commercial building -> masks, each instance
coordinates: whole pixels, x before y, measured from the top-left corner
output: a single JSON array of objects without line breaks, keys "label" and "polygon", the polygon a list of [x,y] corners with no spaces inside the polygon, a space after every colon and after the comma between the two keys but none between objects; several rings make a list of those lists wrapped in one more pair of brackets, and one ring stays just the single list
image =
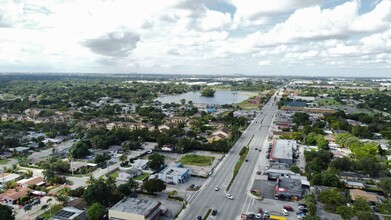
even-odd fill
[{"label": "commercial building", "polygon": [[82,210],[72,207],[64,207],[64,208],[55,214],[50,220],[87,220],[87,218],[86,211]]},{"label": "commercial building", "polygon": [[124,220],[153,220],[158,219],[161,213],[160,207],[161,203],[157,201],[146,200],[142,199],[126,197],[109,209],[109,219]]},{"label": "commercial building", "polygon": [[276,183],[275,192],[275,196],[282,199],[287,198],[293,198],[291,197],[301,198],[302,196],[302,187],[301,180],[299,179],[295,179],[289,178],[281,177],[277,179]]},{"label": "commercial building", "polygon": [[281,140],[276,140],[274,141],[270,155],[270,160],[274,162],[283,163],[287,164],[289,166],[293,164],[293,154],[294,154],[293,150],[298,148],[297,147],[297,143],[295,140],[291,140],[279,139]]},{"label": "commercial building", "polygon": [[188,168],[172,167],[166,167],[165,169],[161,171],[158,175],[158,178],[166,182],[167,183],[176,183],[174,184],[184,183],[190,176],[190,172]]}]

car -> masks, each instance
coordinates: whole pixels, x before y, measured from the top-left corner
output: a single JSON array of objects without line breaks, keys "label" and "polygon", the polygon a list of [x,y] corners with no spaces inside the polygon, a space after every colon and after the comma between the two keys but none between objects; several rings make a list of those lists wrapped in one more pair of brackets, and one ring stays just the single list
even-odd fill
[{"label": "car", "polygon": [[213,210],[211,214],[213,215],[211,216],[216,216],[218,211],[217,210]]},{"label": "car", "polygon": [[221,189],[218,187],[219,186],[215,187],[215,191],[219,191]]},{"label": "car", "polygon": [[306,209],[306,206],[298,206],[298,210],[301,210]]},{"label": "car", "polygon": [[284,204],[283,209],[286,209],[288,211],[294,211],[294,210],[291,206],[287,205],[285,205]]},{"label": "car", "polygon": [[258,150],[258,148],[255,148],[255,150]]},{"label": "car", "polygon": [[265,218],[269,218],[270,217],[270,213],[269,215],[268,211],[265,210],[263,213],[263,217]]},{"label": "car", "polygon": [[378,207],[374,206],[373,205],[373,210],[376,212],[380,212],[380,209]]},{"label": "car", "polygon": [[257,219],[261,219],[262,217],[262,215],[263,214],[259,213],[255,215],[256,220]]},{"label": "car", "polygon": [[31,204],[32,205],[36,205],[41,203],[40,199],[38,199],[34,200]]},{"label": "car", "polygon": [[261,171],[257,171],[256,173],[257,175],[261,175]]},{"label": "car", "polygon": [[299,206],[307,207],[307,205],[303,203],[298,203],[298,207]]},{"label": "car", "polygon": [[248,159],[245,159],[245,162],[248,162]]},{"label": "car", "polygon": [[226,198],[233,200],[235,198],[230,194],[226,194]]},{"label": "car", "polygon": [[147,153],[150,154],[154,151],[151,150],[148,150]]},{"label": "car", "polygon": [[190,188],[194,188],[195,186],[195,184],[192,184],[188,187]]},{"label": "car", "polygon": [[288,216],[289,214],[287,210],[286,209],[282,209],[281,211],[284,216]]},{"label": "car", "polygon": [[201,216],[197,216],[196,220],[202,220],[202,217]]}]

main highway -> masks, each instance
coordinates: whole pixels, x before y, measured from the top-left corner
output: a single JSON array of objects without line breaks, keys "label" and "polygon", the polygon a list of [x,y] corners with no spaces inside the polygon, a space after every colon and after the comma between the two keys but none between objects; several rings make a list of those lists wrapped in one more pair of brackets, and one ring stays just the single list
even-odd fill
[{"label": "main highway", "polygon": [[[197,216],[204,216],[208,209],[217,210],[218,212],[216,216],[211,216],[207,219],[235,220],[239,218],[241,214],[253,199],[249,192],[252,182],[254,171],[259,167],[258,160],[268,160],[264,157],[260,158],[261,152],[254,148],[262,149],[263,156],[268,147],[267,140],[274,117],[277,111],[277,103],[279,99],[277,96],[278,90],[264,106],[253,121],[250,124],[224,158],[214,172],[208,179],[204,185],[188,200],[188,207],[180,214],[179,219],[186,220],[192,220],[197,218]],[[239,152],[243,146],[249,145],[249,152],[247,156],[248,162],[243,162],[242,166],[231,187],[229,192],[226,191],[233,174],[233,169],[239,158]],[[233,201],[225,197],[226,192],[230,194],[234,197]],[[215,187],[219,187],[220,191],[215,191]]]}]

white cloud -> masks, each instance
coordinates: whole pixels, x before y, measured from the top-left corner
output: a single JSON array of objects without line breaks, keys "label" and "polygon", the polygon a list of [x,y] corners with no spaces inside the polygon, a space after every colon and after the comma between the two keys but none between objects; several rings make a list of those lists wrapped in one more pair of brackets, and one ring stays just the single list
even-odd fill
[{"label": "white cloud", "polygon": [[[366,9],[360,4],[360,0],[343,1],[332,8],[325,7],[322,0],[275,0],[266,2],[253,0],[246,1],[236,0],[199,0],[168,0],[164,1],[144,0],[136,3],[124,0],[42,1],[31,0],[19,1],[3,0],[0,6],[0,71],[10,71],[24,69],[28,71],[65,71],[70,70],[91,72],[95,71],[116,72],[176,72],[247,73],[286,73],[290,71],[303,72],[340,67],[364,69],[375,67],[384,71],[390,67],[391,30],[391,0],[383,0]],[[236,11],[224,8],[231,5]]]}]

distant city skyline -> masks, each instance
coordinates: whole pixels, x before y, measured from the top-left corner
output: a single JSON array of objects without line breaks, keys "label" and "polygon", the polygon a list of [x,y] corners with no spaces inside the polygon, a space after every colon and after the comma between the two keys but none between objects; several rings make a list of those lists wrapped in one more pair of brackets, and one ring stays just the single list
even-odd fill
[{"label": "distant city skyline", "polygon": [[56,0],[52,1],[24,1],[0,0],[0,72],[66,72],[77,73],[157,73],[221,75],[237,74],[254,75],[319,76],[380,77],[391,77],[391,0],[354,0],[350,1],[336,0],[276,0],[272,1],[240,0],[175,0],[155,1],[151,0],[135,1],[124,0],[118,1],[91,0],[75,1]]}]

